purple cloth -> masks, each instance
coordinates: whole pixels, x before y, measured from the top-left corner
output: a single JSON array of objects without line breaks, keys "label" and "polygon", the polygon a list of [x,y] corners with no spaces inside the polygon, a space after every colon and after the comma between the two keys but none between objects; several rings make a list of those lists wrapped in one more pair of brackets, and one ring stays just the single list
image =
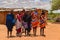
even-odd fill
[{"label": "purple cloth", "polygon": [[24,28],[28,28],[27,22],[23,22],[23,24]]}]

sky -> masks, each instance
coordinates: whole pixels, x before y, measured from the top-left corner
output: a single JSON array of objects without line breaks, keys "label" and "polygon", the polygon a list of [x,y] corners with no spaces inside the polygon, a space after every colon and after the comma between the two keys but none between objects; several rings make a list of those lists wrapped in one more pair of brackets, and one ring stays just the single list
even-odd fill
[{"label": "sky", "polygon": [[32,8],[37,7],[35,8],[40,8],[48,10],[52,9],[51,8],[51,4],[50,1],[52,0],[0,0],[0,8],[23,8],[21,7],[28,8]]}]

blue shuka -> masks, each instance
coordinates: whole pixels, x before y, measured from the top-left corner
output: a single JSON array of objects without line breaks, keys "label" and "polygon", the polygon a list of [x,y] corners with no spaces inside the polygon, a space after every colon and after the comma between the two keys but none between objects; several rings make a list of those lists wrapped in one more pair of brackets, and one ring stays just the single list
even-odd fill
[{"label": "blue shuka", "polygon": [[9,31],[12,31],[13,25],[14,15],[12,14],[7,14],[6,19],[6,25]]}]

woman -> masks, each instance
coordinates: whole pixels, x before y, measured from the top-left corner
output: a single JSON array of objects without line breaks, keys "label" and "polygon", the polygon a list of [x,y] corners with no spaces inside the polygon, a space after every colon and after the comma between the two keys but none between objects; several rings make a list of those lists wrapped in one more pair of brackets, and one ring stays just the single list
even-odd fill
[{"label": "woman", "polygon": [[44,33],[44,29],[46,25],[46,21],[45,18],[46,20],[45,16],[45,12],[43,10],[42,13],[40,17],[40,34],[41,36],[45,36]]},{"label": "woman", "polygon": [[37,27],[39,23],[37,18],[37,14],[33,13],[32,18],[32,24],[34,36],[36,36],[36,33]]},{"label": "woman", "polygon": [[16,29],[17,33],[16,33],[18,37],[19,35],[21,38],[21,33],[22,23],[22,16],[20,12],[16,15],[17,22],[16,20]]},{"label": "woman", "polygon": [[12,12],[12,10],[10,14],[9,12],[6,17],[6,25],[8,30],[7,33],[8,38],[9,36],[9,31],[10,33],[10,38],[12,35],[12,31],[14,24],[13,25],[14,16]]}]

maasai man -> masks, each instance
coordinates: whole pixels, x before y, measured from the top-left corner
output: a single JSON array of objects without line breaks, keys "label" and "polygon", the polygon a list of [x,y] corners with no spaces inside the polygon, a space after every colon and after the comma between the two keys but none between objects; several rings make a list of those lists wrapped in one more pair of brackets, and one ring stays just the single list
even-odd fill
[{"label": "maasai man", "polygon": [[8,38],[9,36],[9,31],[10,33],[10,38],[12,35],[12,31],[14,24],[13,25],[14,16],[12,12],[14,11],[11,11],[11,12],[7,14],[6,19],[6,25],[8,30],[7,33]]},{"label": "maasai man", "polygon": [[23,18],[23,24],[22,22],[24,29],[25,27],[25,34],[27,37],[28,33],[28,27],[27,16],[27,12],[25,12]]},{"label": "maasai man", "polygon": [[30,35],[31,27],[31,23],[32,19],[31,18],[31,14],[29,10],[27,13],[27,19],[26,17],[28,28],[28,32],[27,33],[29,37]]}]

